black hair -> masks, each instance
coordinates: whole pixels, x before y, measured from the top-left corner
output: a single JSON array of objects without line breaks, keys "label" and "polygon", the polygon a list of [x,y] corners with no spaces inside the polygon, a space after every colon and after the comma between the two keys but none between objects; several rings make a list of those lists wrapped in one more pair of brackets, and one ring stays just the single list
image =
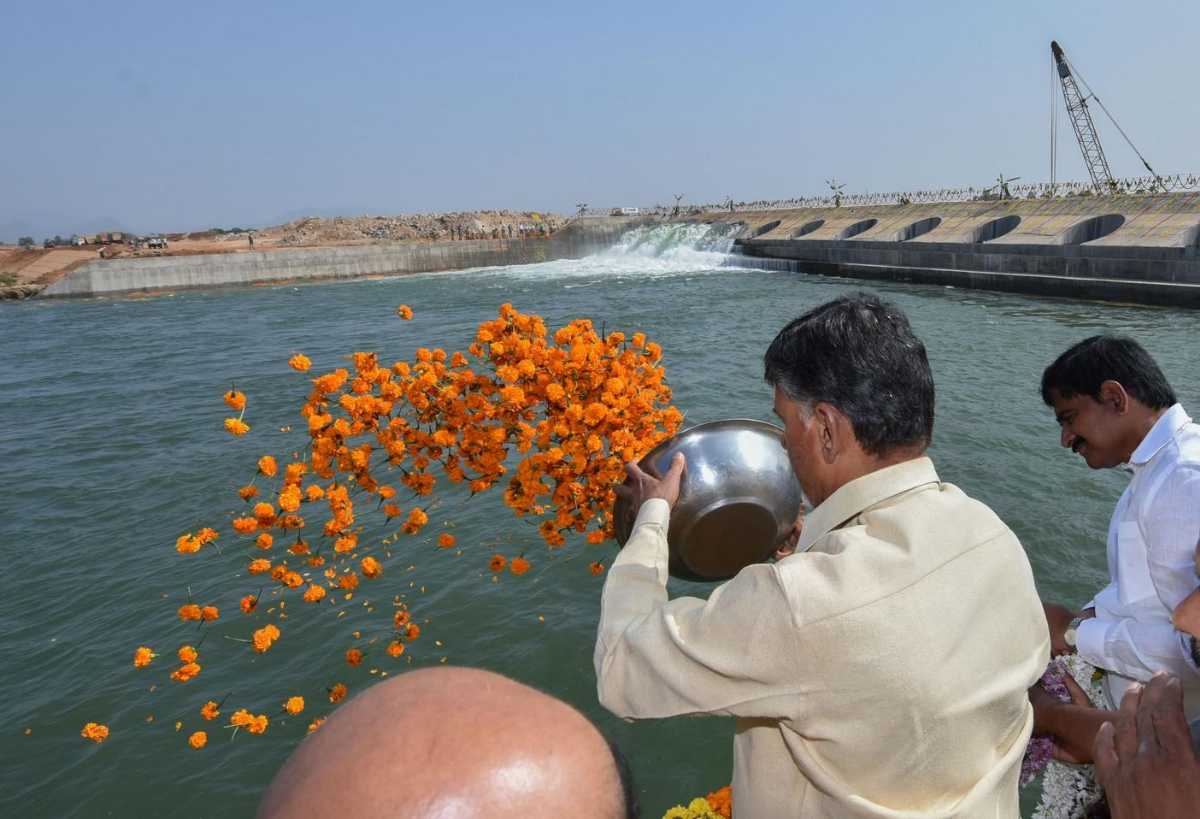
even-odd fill
[{"label": "black hair", "polygon": [[640,808],[636,791],[634,785],[632,771],[628,761],[616,743],[610,740],[606,740],[619,778],[622,792],[622,803],[624,819],[640,819]]},{"label": "black hair", "polygon": [[918,445],[924,448],[931,444],[934,418],[935,389],[925,347],[915,335],[906,316],[899,308],[871,293],[860,292],[819,305],[788,324],[773,340],[764,356],[765,380],[795,401],[829,403],[849,418],[857,441],[867,453],[880,456],[901,447]]},{"label": "black hair", "polygon": [[1059,356],[1043,373],[1041,383],[1042,399],[1049,406],[1054,397],[1067,398],[1082,394],[1099,400],[1101,384],[1109,379],[1120,383],[1127,393],[1142,404],[1152,409],[1161,409],[1169,407],[1177,402],[1176,396],[1165,376],[1150,354],[1132,338],[1112,335],[1096,335],[1080,341]]}]

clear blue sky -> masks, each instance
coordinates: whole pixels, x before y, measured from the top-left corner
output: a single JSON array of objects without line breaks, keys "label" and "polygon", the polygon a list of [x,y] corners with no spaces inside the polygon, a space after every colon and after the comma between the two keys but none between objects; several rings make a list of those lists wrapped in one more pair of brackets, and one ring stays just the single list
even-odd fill
[{"label": "clear blue sky", "polygon": [[[379,213],[508,207],[570,211],[577,200],[599,205],[666,203],[678,192],[692,201],[788,197],[819,192],[832,174],[854,191],[987,184],[1000,172],[1040,180],[1048,176],[1049,40],[1055,37],[1159,172],[1199,171],[1200,2],[1053,2],[627,3],[204,2],[69,3],[27,0],[5,4],[0,57],[0,240],[24,226],[37,236],[112,225],[140,231],[269,224],[306,213]],[[1135,175],[1141,166],[1107,121],[1098,124],[1115,173]],[[1087,177],[1068,129],[1060,137],[1060,179]]]}]

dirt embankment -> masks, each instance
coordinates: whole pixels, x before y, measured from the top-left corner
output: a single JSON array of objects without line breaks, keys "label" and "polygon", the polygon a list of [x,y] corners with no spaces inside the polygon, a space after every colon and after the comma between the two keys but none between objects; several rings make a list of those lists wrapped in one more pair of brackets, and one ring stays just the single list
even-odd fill
[{"label": "dirt embankment", "polygon": [[550,235],[566,225],[567,220],[559,214],[529,211],[492,210],[482,211],[401,215],[395,216],[318,217],[302,218],[287,224],[248,231],[213,230],[166,234],[166,248],[152,248],[144,244],[119,243],[78,248],[25,249],[0,245],[0,298],[23,298],[33,294],[79,265],[96,258],[126,258],[268,251],[284,248],[371,244],[393,242],[445,241],[476,239],[515,239]]}]

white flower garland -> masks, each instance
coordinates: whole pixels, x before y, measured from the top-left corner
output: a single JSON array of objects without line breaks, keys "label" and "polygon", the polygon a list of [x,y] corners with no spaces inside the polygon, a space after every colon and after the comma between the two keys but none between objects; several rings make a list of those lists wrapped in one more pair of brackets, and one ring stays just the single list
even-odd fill
[{"label": "white flower garland", "polygon": [[[1087,815],[1087,811],[1103,797],[1103,788],[1096,782],[1093,765],[1073,765],[1051,760],[1043,773],[1041,797],[1031,819],[1082,819]],[[1094,706],[1104,709],[1109,707],[1096,676],[1096,668],[1074,654],[1060,656],[1056,659],[1071,675],[1080,686]]]}]

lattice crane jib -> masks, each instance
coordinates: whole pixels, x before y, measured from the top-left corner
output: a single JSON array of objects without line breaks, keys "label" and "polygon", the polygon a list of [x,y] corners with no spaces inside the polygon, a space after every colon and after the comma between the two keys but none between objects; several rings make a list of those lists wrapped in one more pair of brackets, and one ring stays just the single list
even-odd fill
[{"label": "lattice crane jib", "polygon": [[1097,191],[1104,192],[1115,188],[1116,184],[1111,172],[1087,104],[1087,97],[1081,93],[1062,50],[1056,41],[1051,41],[1051,49],[1062,88],[1066,107],[1088,172]]}]

